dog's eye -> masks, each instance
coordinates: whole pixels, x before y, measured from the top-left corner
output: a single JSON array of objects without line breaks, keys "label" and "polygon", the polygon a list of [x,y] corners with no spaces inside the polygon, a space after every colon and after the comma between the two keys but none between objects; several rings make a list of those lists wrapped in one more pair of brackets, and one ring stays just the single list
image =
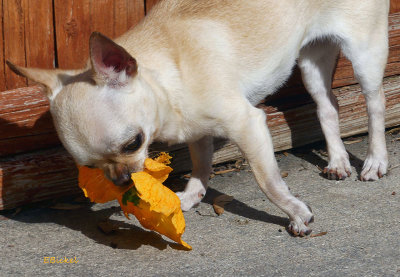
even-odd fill
[{"label": "dog's eye", "polygon": [[137,151],[141,146],[143,142],[143,134],[141,133],[139,133],[135,138],[133,142],[130,143],[123,147],[122,151],[125,153],[131,153]]}]

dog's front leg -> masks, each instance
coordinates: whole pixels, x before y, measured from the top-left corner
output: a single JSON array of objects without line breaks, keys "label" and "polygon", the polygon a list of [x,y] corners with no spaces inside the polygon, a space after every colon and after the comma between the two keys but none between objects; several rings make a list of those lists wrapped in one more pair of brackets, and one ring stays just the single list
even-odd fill
[{"label": "dog's front leg", "polygon": [[193,168],[192,172],[191,177],[183,192],[178,192],[177,194],[181,201],[181,207],[183,211],[187,211],[191,208],[199,203],[205,195],[210,174],[211,170],[212,157],[213,153],[213,140],[211,136],[207,136],[195,142],[189,143],[189,149],[191,157]]},{"label": "dog's front leg", "polygon": [[266,117],[263,111],[248,104],[243,109],[235,110],[234,113],[226,123],[228,127],[227,132],[229,138],[237,144],[245,156],[249,163],[260,187],[269,199],[281,209],[289,216],[291,222],[288,228],[293,234],[302,236],[307,235],[312,231],[307,225],[313,221],[313,215],[307,205],[302,202],[292,195],[282,178],[274,155],[272,140],[266,125]]}]

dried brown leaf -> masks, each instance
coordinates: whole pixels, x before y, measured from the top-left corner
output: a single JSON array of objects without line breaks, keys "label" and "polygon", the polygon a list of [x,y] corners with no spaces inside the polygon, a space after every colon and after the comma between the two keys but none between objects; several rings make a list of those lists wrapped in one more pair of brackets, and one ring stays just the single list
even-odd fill
[{"label": "dried brown leaf", "polygon": [[233,168],[231,169],[223,170],[215,172],[214,173],[215,175],[219,175],[228,173],[232,172],[239,171],[237,168]]},{"label": "dried brown leaf", "polygon": [[217,196],[213,201],[213,207],[216,214],[221,215],[224,211],[224,206],[232,201],[234,198],[231,196],[223,194],[224,195]]},{"label": "dried brown leaf", "polygon": [[316,234],[311,234],[310,237],[311,238],[323,236],[327,234],[326,230],[325,232],[321,232]]},{"label": "dried brown leaf", "polygon": [[361,139],[350,139],[343,142],[344,144],[349,145],[361,142],[364,140],[360,138]]},{"label": "dried brown leaf", "polygon": [[213,208],[216,214],[219,215],[223,214],[224,212],[224,208],[219,206],[215,204],[213,204]]},{"label": "dried brown leaf", "polygon": [[281,171],[281,176],[282,178],[286,178],[288,176],[288,172],[287,171],[283,171],[282,173]]}]

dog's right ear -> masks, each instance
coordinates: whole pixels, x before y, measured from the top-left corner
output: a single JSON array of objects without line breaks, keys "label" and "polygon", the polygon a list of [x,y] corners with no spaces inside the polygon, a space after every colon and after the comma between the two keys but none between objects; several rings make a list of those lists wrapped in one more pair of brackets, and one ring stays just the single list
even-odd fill
[{"label": "dog's right ear", "polygon": [[90,46],[90,58],[93,70],[94,70],[94,78],[97,84],[102,85],[106,85],[114,87],[125,86],[129,81],[132,78],[137,74],[137,69],[138,69],[136,60],[122,47],[107,37],[98,32],[93,32],[90,38],[89,44]]},{"label": "dog's right ear", "polygon": [[27,78],[44,86],[46,95],[51,101],[61,89],[63,85],[63,76],[66,76],[62,73],[71,73],[71,71],[54,69],[47,69],[29,68],[18,66],[14,64],[7,60],[6,62],[12,71],[19,75]]}]

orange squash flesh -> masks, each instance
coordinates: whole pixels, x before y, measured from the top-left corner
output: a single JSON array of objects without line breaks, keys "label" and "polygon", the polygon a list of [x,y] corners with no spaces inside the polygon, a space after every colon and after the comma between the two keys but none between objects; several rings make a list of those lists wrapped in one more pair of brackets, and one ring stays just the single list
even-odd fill
[{"label": "orange squash flesh", "polygon": [[92,169],[83,166],[79,167],[79,185],[86,195],[92,202],[103,203],[117,199],[127,219],[129,213],[135,215],[143,227],[157,232],[166,236],[174,241],[179,243],[188,249],[192,247],[182,240],[181,237],[185,229],[185,220],[180,205],[180,200],[176,194],[162,184],[167,178],[172,169],[168,166],[170,157],[167,153],[162,153],[157,159],[146,159],[144,165],[145,169],[141,172],[133,173],[131,176],[133,184],[127,187],[120,187],[116,186],[104,176],[103,170],[97,169]]}]

